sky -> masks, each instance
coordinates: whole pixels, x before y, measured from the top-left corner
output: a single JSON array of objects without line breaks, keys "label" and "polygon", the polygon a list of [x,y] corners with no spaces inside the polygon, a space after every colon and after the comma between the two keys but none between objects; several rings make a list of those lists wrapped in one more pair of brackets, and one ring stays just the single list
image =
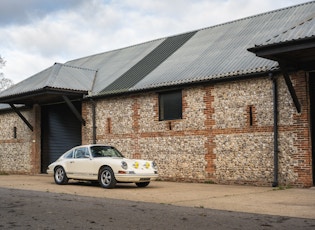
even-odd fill
[{"label": "sky", "polygon": [[15,84],[51,66],[56,62],[63,63],[75,59],[95,54],[130,46],[152,40],[195,30],[278,9],[306,2],[309,0],[0,0],[0,56],[7,62],[0,70],[4,77],[11,79]]}]

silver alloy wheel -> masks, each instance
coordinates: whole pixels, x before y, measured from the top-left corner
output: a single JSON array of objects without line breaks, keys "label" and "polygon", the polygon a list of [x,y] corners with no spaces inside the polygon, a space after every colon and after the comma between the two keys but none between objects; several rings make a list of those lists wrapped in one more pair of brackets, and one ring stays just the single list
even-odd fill
[{"label": "silver alloy wheel", "polygon": [[68,182],[68,178],[65,171],[63,167],[59,166],[55,169],[54,177],[55,183],[61,185],[67,184]]},{"label": "silver alloy wheel", "polygon": [[103,184],[105,185],[109,185],[112,179],[111,173],[107,170],[104,170],[101,175],[101,179]]},{"label": "silver alloy wheel", "polygon": [[55,174],[55,178],[57,182],[62,183],[62,182],[64,178],[65,173],[62,167],[60,167],[56,170]]},{"label": "silver alloy wheel", "polygon": [[104,188],[108,188],[107,189],[115,187],[115,186],[117,182],[115,178],[114,172],[113,171],[110,167],[106,166],[102,168],[101,167],[99,174],[98,180],[100,185]]}]

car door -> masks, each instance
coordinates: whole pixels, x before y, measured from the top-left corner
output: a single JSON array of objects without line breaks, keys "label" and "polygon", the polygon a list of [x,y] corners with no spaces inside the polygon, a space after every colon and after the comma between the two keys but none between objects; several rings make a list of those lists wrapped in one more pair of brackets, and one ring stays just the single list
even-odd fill
[{"label": "car door", "polygon": [[79,147],[74,150],[74,158],[69,162],[68,167],[68,171],[72,173],[72,178],[79,179],[95,179],[93,165],[93,161],[91,157],[90,152],[88,147]]}]

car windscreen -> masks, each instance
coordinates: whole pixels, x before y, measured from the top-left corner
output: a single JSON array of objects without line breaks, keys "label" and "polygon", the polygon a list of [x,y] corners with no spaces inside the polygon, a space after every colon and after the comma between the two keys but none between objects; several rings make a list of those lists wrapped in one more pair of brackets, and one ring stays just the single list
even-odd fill
[{"label": "car windscreen", "polygon": [[91,151],[93,157],[119,157],[123,158],[124,156],[115,148],[111,146],[92,146],[90,147]]}]

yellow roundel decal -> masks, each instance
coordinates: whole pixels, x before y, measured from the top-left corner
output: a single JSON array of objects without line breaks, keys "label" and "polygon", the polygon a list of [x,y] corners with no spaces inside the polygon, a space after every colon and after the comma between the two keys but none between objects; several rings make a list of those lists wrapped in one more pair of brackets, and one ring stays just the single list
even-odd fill
[{"label": "yellow roundel decal", "polygon": [[137,168],[139,167],[139,163],[137,162],[134,163],[134,168],[138,169]]},{"label": "yellow roundel decal", "polygon": [[145,167],[148,169],[150,167],[150,163],[148,162],[146,162]]}]

